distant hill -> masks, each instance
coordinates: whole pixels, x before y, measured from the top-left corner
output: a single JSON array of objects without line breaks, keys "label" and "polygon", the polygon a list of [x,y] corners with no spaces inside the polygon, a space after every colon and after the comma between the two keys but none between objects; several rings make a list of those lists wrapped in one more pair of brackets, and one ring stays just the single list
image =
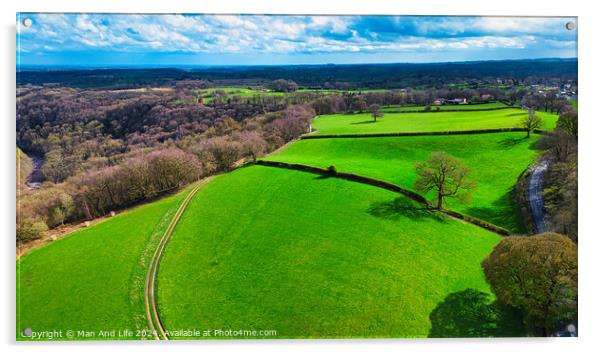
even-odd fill
[{"label": "distant hill", "polygon": [[17,85],[32,84],[36,85],[47,84],[85,88],[130,88],[148,86],[168,85],[177,80],[203,79],[230,84],[246,84],[260,83],[282,78],[296,81],[299,85],[321,87],[338,83],[346,83],[352,88],[397,88],[427,86],[434,86],[456,82],[465,82],[496,78],[512,79],[537,83],[560,81],[577,80],[577,59],[535,59],[531,60],[516,60],[417,64],[402,63],[398,64],[318,65],[251,66],[176,68],[83,68],[23,67],[17,75]]}]

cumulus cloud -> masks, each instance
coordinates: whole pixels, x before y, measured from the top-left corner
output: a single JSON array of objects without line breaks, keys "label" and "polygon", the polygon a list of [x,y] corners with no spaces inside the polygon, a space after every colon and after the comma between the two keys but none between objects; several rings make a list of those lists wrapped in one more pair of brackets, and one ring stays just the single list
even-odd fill
[{"label": "cumulus cloud", "polygon": [[22,52],[47,52],[101,50],[124,53],[172,52],[185,53],[224,53],[265,54],[386,52],[429,51],[453,50],[457,51],[498,48],[521,49],[547,45],[556,48],[567,48],[576,47],[576,35],[564,28],[565,18],[450,17],[382,16],[265,16],[243,15],[179,15],[43,14],[28,14],[35,24],[27,29],[19,24],[18,35]]}]

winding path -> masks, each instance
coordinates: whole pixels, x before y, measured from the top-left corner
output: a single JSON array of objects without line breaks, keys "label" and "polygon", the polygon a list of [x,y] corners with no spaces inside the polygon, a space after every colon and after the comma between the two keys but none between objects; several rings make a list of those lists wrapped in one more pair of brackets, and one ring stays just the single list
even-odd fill
[{"label": "winding path", "polygon": [[544,210],[543,190],[544,182],[544,175],[548,168],[548,161],[543,161],[534,170],[529,183],[529,196],[530,206],[536,230],[539,233],[546,231],[547,227]]},{"label": "winding path", "polygon": [[198,190],[213,177],[209,177],[200,181],[188,194],[177,210],[164,233],[152,257],[146,274],[144,291],[145,297],[146,317],[151,331],[155,339],[160,340],[169,340],[168,334],[163,325],[160,319],[156,303],[155,288],[156,290],[155,282],[160,260],[163,252],[178,222],[186,208]]}]

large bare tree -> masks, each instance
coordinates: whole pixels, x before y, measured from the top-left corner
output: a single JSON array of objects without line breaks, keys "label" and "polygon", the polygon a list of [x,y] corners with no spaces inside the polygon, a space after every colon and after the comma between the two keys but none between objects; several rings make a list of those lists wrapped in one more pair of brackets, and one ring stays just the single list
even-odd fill
[{"label": "large bare tree", "polygon": [[376,122],[377,118],[384,116],[378,104],[372,104],[369,106],[369,110],[371,113],[372,118],[373,116],[374,122]]},{"label": "large bare tree", "polygon": [[531,133],[532,132],[536,129],[540,128],[543,124],[543,120],[539,116],[535,114],[534,108],[530,108],[528,114],[521,122],[521,126],[526,129],[527,133],[527,138],[529,138]]},{"label": "large bare tree", "polygon": [[436,206],[438,210],[441,210],[444,198],[452,197],[464,199],[468,197],[471,189],[475,187],[475,183],[468,178],[470,170],[457,159],[450,155],[442,151],[438,151],[432,153],[426,161],[416,163],[415,167],[418,177],[415,183],[415,188],[419,191],[426,193],[434,190],[437,194],[436,199]]}]

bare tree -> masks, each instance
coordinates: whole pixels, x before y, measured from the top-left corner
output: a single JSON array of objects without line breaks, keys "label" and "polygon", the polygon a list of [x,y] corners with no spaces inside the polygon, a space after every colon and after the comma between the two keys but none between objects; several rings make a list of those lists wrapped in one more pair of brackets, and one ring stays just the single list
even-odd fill
[{"label": "bare tree", "polygon": [[372,118],[373,116],[374,122],[376,122],[377,118],[382,117],[383,115],[382,111],[380,110],[380,106],[377,104],[373,104],[369,106],[369,110],[371,113]]},{"label": "bare tree", "polygon": [[534,109],[530,107],[528,115],[521,121],[521,126],[526,129],[527,133],[527,138],[529,138],[532,131],[539,128],[543,125],[543,121],[540,117],[536,115]]},{"label": "bare tree", "polygon": [[433,190],[437,192],[437,209],[441,210],[444,198],[451,197],[464,199],[469,197],[470,190],[475,187],[475,183],[467,178],[470,171],[468,167],[462,164],[459,160],[444,152],[438,151],[432,153],[426,161],[416,163],[415,167],[418,177],[414,187],[421,192],[427,193]]}]

